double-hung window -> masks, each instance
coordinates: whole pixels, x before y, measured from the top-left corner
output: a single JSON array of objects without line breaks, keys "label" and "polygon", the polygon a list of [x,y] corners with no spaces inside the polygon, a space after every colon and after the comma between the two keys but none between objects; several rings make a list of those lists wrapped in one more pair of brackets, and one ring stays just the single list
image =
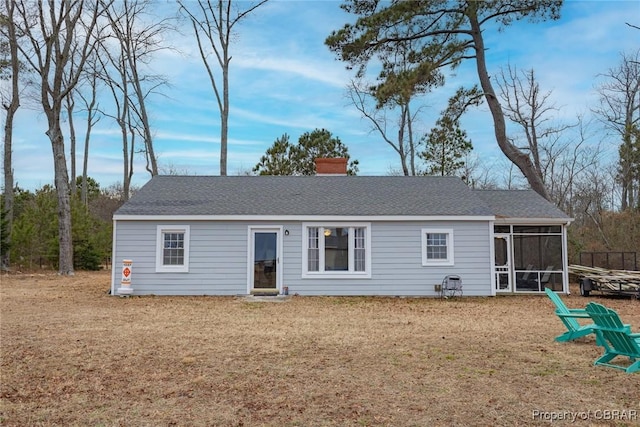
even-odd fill
[{"label": "double-hung window", "polygon": [[156,272],[188,272],[189,266],[189,238],[190,230],[189,226],[163,226],[159,225],[157,228],[156,249]]},{"label": "double-hung window", "polygon": [[370,224],[305,224],[303,228],[304,244],[303,261],[304,266],[303,271],[303,277],[371,277]]},{"label": "double-hung window", "polygon": [[423,266],[449,266],[454,265],[453,229],[422,229],[422,262]]}]

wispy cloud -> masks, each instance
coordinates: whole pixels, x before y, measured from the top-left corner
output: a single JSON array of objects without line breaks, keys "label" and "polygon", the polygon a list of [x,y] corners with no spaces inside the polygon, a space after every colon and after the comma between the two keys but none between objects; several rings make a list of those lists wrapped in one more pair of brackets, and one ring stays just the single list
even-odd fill
[{"label": "wispy cloud", "polygon": [[284,74],[283,79],[288,74],[299,76],[307,80],[324,83],[339,88],[344,87],[348,79],[343,71],[336,67],[328,67],[326,63],[321,63],[291,58],[248,57],[242,57],[235,60],[235,65],[246,69],[275,71]]},{"label": "wispy cloud", "polygon": [[[250,170],[275,139],[287,132],[295,142],[300,134],[318,128],[326,128],[346,143],[352,156],[359,159],[361,174],[385,174],[391,169],[397,169],[397,154],[374,132],[370,132],[370,124],[345,100],[345,88],[351,75],[324,44],[325,37],[353,18],[339,9],[340,1],[269,1],[238,26],[231,45],[229,149],[229,172]],[[589,109],[597,97],[594,86],[598,81],[597,75],[616,65],[619,52],[640,47],[640,32],[624,24],[640,15],[638,1],[566,1],[560,21],[536,23],[517,22],[500,33],[489,28],[485,32],[488,66],[492,76],[507,62],[523,70],[534,68],[543,91],[553,90],[552,100],[562,109],[559,114],[568,120]],[[218,174],[220,127],[220,116],[212,88],[198,52],[191,28],[185,26],[180,34],[172,34],[167,40],[176,49],[159,52],[147,71],[167,76],[172,84],[149,98],[149,110],[156,149],[161,165],[196,174]],[[15,130],[14,165],[17,181],[30,189],[53,181],[53,161],[44,116],[36,111],[21,109]],[[105,186],[122,178],[122,151],[119,128],[112,120],[105,119],[93,130],[89,174]],[[419,118],[422,128],[430,128],[449,97],[457,87],[477,83],[475,63],[471,60],[449,73],[446,86],[415,101],[430,106],[422,111]],[[490,114],[484,106],[465,115],[463,122],[479,154],[489,162],[501,155],[496,143]],[[136,154],[134,181],[140,184],[148,179],[142,154]],[[172,3],[165,3],[158,11],[174,7]]]}]

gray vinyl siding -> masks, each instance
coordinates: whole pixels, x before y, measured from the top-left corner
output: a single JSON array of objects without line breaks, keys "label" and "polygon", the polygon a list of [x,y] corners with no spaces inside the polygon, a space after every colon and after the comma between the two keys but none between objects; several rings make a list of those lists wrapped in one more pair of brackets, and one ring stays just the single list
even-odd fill
[{"label": "gray vinyl siding", "polygon": [[[283,286],[288,286],[290,294],[311,295],[367,295],[436,296],[433,285],[440,284],[447,274],[456,274],[462,277],[464,296],[491,295],[490,226],[486,221],[426,222],[371,222],[371,278],[340,279],[334,278],[302,278],[303,224],[297,221],[269,222],[211,221],[162,222],[119,220],[116,225],[114,256],[114,288],[119,288],[121,263],[124,258],[133,260],[131,285],[135,294],[176,295],[235,295],[246,294],[248,281],[247,248],[249,226],[274,226],[290,232],[282,237],[283,246],[280,266],[283,270]],[[156,273],[156,234],[158,225],[190,225],[190,250],[189,273]],[[422,228],[439,228],[454,229],[454,266],[422,267],[422,241],[421,232]]]},{"label": "gray vinyl siding", "polygon": [[[441,284],[444,277],[450,274],[458,274],[462,279],[464,295],[471,296],[480,296],[491,295],[491,264],[489,243],[490,230],[487,222],[470,222],[371,222],[371,278],[341,279],[324,278],[314,279],[307,278],[301,279],[302,269],[301,251],[297,251],[302,241],[300,225],[296,230],[290,252],[286,253],[287,268],[285,268],[284,285],[289,287],[289,293],[298,293],[302,295],[386,295],[409,296],[435,296],[434,285]],[[455,264],[451,266],[422,266],[422,243],[421,232],[423,228],[440,228],[453,229],[454,237],[454,256]]]},{"label": "gray vinyl siding", "polygon": [[[201,221],[174,222],[168,221],[156,222],[150,221],[116,221],[116,246],[114,254],[116,289],[119,285],[119,266],[124,258],[133,260],[131,286],[136,294],[175,295],[228,295],[247,294],[247,225],[243,223],[221,223]],[[156,238],[158,225],[190,226],[189,259],[189,271],[185,273],[156,272]]]}]

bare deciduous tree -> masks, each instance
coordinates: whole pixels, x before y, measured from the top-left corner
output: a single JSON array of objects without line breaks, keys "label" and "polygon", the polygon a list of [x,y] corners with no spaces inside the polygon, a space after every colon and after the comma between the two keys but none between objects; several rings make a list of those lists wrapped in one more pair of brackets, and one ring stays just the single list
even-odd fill
[{"label": "bare deciduous tree", "polygon": [[470,187],[473,189],[481,189],[494,190],[499,188],[499,187],[496,181],[497,178],[493,170],[493,165],[483,162],[475,155],[471,153],[468,153],[465,158],[461,173],[463,181]]},{"label": "bare deciduous tree", "polygon": [[[117,53],[111,53],[109,48],[103,45],[110,58],[111,65],[117,69],[119,74],[126,73],[126,84],[130,87],[127,91],[130,98],[127,102],[131,113],[135,114],[138,130],[143,141],[147,171],[153,176],[158,175],[158,165],[153,142],[153,138],[147,104],[149,95],[168,82],[163,76],[150,74],[144,71],[144,66],[150,62],[153,54],[167,47],[162,44],[162,35],[171,29],[170,19],[162,19],[145,22],[145,15],[150,13],[155,3],[149,0],[125,0],[106,9],[106,15],[110,26],[111,34],[118,43]],[[124,91],[124,85],[119,91]]]},{"label": "bare deciduous tree", "polygon": [[77,188],[76,183],[76,135],[74,122],[75,104],[75,89],[68,92],[64,100],[64,110],[65,108],[69,132],[69,149],[70,171],[70,179],[69,177],[71,195],[75,196]]},{"label": "bare deciduous tree", "polygon": [[[10,93],[2,96],[2,106],[6,113],[4,129],[4,158],[3,162],[4,174],[4,212],[0,212],[0,216],[5,217],[7,222],[7,236],[10,241],[13,218],[14,183],[12,157],[13,123],[15,115],[20,105],[19,77],[20,65],[18,54],[18,41],[15,23],[15,2],[11,0],[4,0],[2,14],[1,33],[6,40],[7,56],[6,68],[10,71],[7,77],[11,79]],[[8,267],[10,262],[10,251],[1,254],[0,265]]]},{"label": "bare deciduous tree", "polygon": [[[234,28],[240,22],[256,9],[269,0],[262,0],[255,3],[246,3],[246,9],[233,8],[238,4],[231,0],[199,0],[195,2],[179,0],[180,9],[184,16],[190,20],[196,37],[200,55],[207,72],[218,106],[221,124],[220,143],[220,175],[227,175],[228,131],[229,107],[229,73],[231,57],[229,50]],[[216,65],[220,68],[221,77],[217,78],[214,69]],[[215,58],[210,58],[211,50]]]},{"label": "bare deciduous tree", "polygon": [[85,76],[84,88],[88,87],[90,95],[88,96],[81,91],[77,92],[83,103],[86,114],[86,129],[84,141],[82,178],[81,185],[81,200],[84,206],[88,206],[88,165],[90,142],[90,138],[93,127],[101,118],[99,111],[97,98],[98,92],[98,75],[96,55],[94,52],[93,58],[87,62],[87,68]]},{"label": "bare deciduous tree", "polygon": [[[608,167],[598,159],[592,168],[588,168],[575,180],[572,198],[572,210],[571,215],[574,219],[570,230],[595,230],[595,235],[603,244],[603,248],[609,250],[618,250],[620,246],[616,243],[612,242],[606,230],[605,224],[607,213],[611,213],[614,204],[615,170]],[[578,243],[580,246],[576,252],[583,250],[582,245],[586,242],[579,236],[573,236],[572,244]],[[594,237],[588,237],[586,243],[595,244]],[[594,250],[593,246],[586,250]]]},{"label": "bare deciduous tree", "polygon": [[[96,40],[93,32],[102,9],[97,3],[79,0],[43,1],[30,2],[25,0],[16,0],[16,24],[26,40],[18,46],[27,66],[39,77],[38,82],[40,86],[40,101],[49,126],[46,133],[51,143],[54,161],[54,173],[58,207],[59,263],[59,274],[70,275],[74,273],[69,177],[61,121],[64,100],[77,84],[86,60],[95,47]],[[80,52],[76,63],[72,64],[71,58],[74,51]]]},{"label": "bare deciduous tree", "polygon": [[[110,91],[114,101],[115,111],[100,110],[103,115],[113,118],[120,128],[123,157],[123,185],[124,201],[128,200],[130,193],[130,184],[134,171],[134,157],[137,152],[142,152],[145,157],[147,171],[153,176],[158,174],[158,164],[153,142],[152,130],[147,105],[150,95],[156,93],[160,87],[168,85],[166,78],[160,75],[151,73],[148,66],[156,52],[170,48],[162,43],[164,34],[173,30],[170,19],[148,19],[155,3],[148,0],[125,0],[106,9],[110,37],[100,46],[100,54],[97,58],[100,77]],[[138,150],[136,144],[138,137],[142,140],[142,148]]]},{"label": "bare deciduous tree", "polygon": [[[123,158],[123,184],[122,193],[123,201],[128,201],[130,194],[130,184],[133,173],[133,162],[135,150],[136,131],[131,116],[129,104],[130,103],[128,77],[124,65],[119,66],[121,63],[116,56],[109,54],[109,50],[105,50],[104,58],[100,55],[96,56],[102,68],[100,77],[111,93],[115,108],[115,112],[111,112],[100,110],[102,114],[115,120],[120,130]],[[113,69],[109,66],[114,63]]]},{"label": "bare deciduous tree", "polygon": [[640,209],[640,49],[630,54],[622,54],[620,64],[616,67],[609,69],[603,76],[606,80],[598,89],[600,96],[600,105],[594,110],[606,126],[620,138],[619,159],[619,171],[618,178],[622,189],[621,207],[622,211],[628,208]]},{"label": "bare deciduous tree", "polygon": [[543,175],[552,201],[569,215],[573,215],[575,202],[576,183],[582,180],[583,176],[591,169],[601,165],[602,150],[600,142],[591,143],[596,139],[590,129],[591,124],[582,117],[578,117],[577,126],[569,132],[554,137],[541,146],[543,162]]},{"label": "bare deciduous tree", "polygon": [[557,117],[558,109],[551,100],[552,91],[542,92],[533,69],[520,72],[510,65],[498,73],[496,83],[506,117],[514,123],[519,131],[519,138],[512,138],[520,151],[528,155],[533,166],[543,180],[549,199],[568,212],[572,211],[572,195],[574,183],[581,173],[593,166],[601,152],[599,145],[592,145],[589,125],[582,117],[578,117],[575,123],[569,124],[558,122]]},{"label": "bare deciduous tree", "polygon": [[[408,176],[417,174],[416,161],[418,142],[414,136],[414,127],[419,109],[413,114],[410,107],[411,99],[397,102],[394,106],[384,107],[377,107],[372,105],[375,98],[375,92],[360,81],[352,80],[347,88],[347,96],[355,107],[372,125],[372,131],[377,132],[380,136],[399,156],[402,174]],[[398,110],[398,116],[394,119],[389,118],[391,111]],[[395,130],[397,134],[396,139],[391,135]]]}]

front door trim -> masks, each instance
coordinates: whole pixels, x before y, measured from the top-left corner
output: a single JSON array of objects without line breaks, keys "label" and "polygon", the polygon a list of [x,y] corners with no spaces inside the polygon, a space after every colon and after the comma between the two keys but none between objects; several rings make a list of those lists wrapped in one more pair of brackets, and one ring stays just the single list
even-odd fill
[{"label": "front door trim", "polygon": [[[503,233],[494,233],[494,260],[495,292],[513,292],[512,251],[511,238],[511,234]],[[495,239],[503,239],[506,243],[506,264],[502,265],[496,265],[495,258],[497,255],[497,249],[495,246]],[[500,280],[501,276],[506,276],[507,280],[507,287],[503,289],[500,288]]]},{"label": "front door trim", "polygon": [[255,255],[254,246],[256,232],[272,232],[276,233],[276,289],[278,293],[282,293],[282,279],[283,275],[282,268],[282,250],[283,244],[282,240],[283,232],[283,227],[275,225],[250,225],[248,228],[247,253],[247,294],[251,294],[255,290],[254,285],[254,259]]}]

